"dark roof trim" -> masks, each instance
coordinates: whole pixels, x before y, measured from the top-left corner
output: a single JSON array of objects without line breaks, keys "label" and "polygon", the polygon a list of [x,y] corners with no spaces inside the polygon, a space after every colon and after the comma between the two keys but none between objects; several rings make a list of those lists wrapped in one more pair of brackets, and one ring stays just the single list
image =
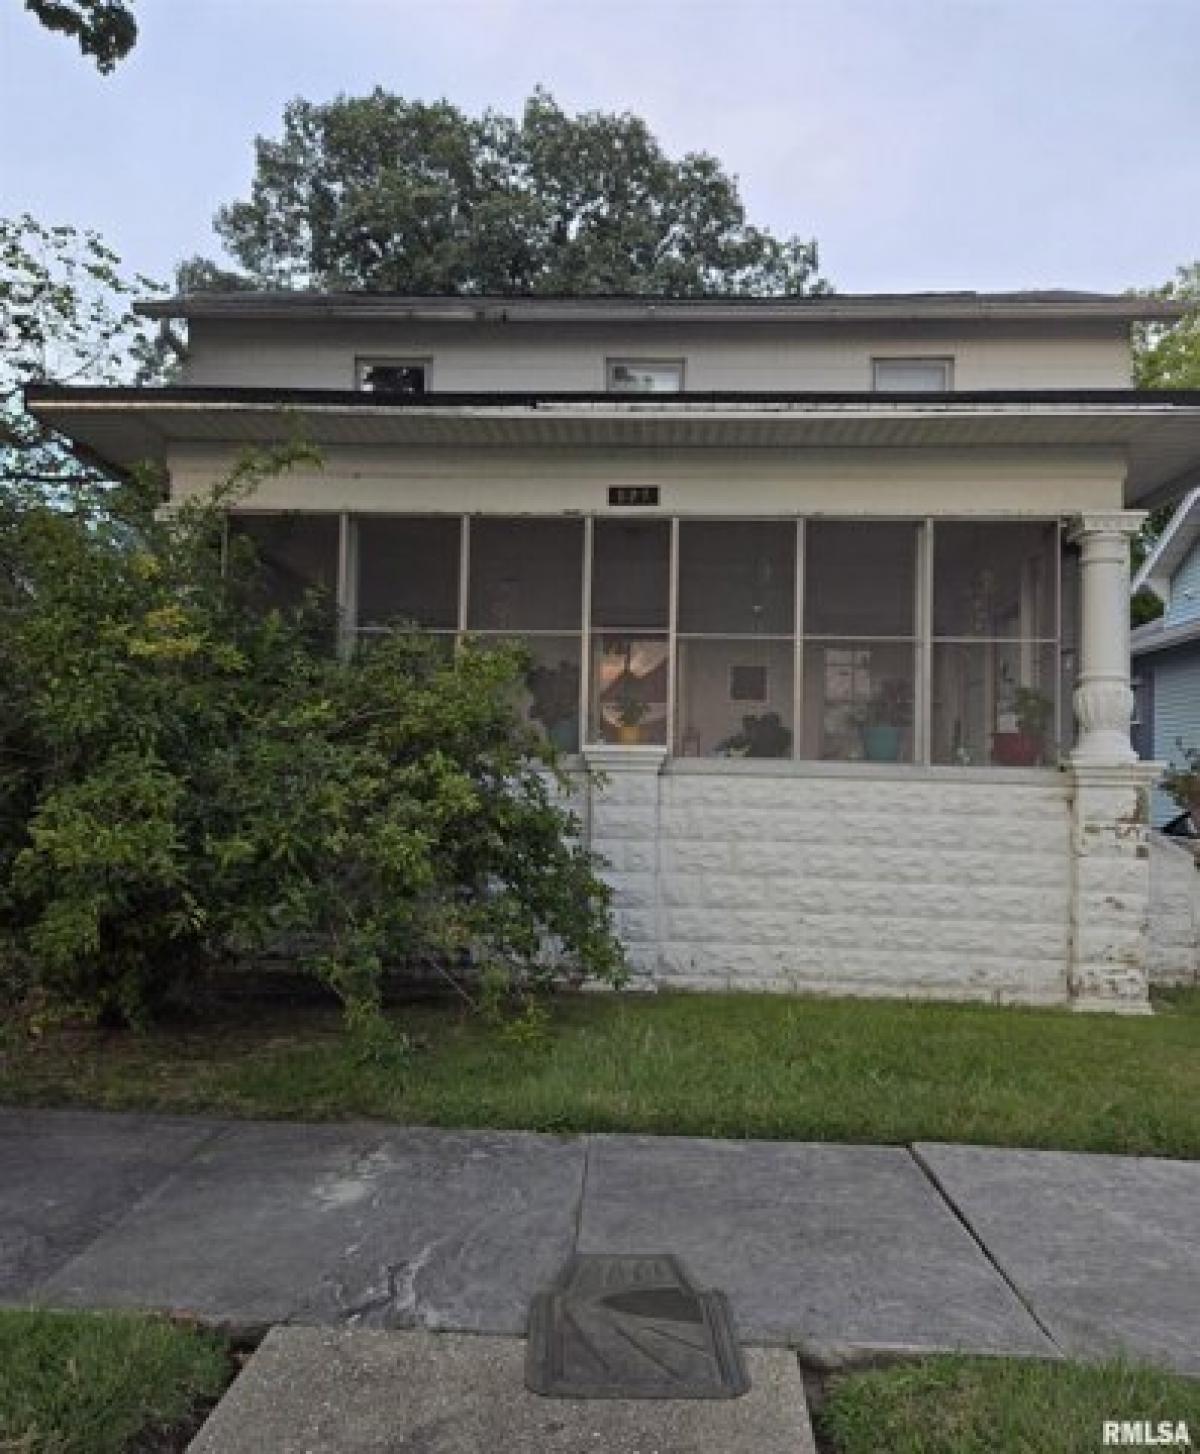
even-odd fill
[{"label": "dark roof trim", "polygon": [[414,295],[364,292],[246,291],[199,293],[140,302],[135,309],[144,316],[163,318],[307,319],[445,323],[594,322],[733,322],[996,321],[1088,319],[1115,322],[1179,319],[1190,309],[1175,299],[1059,290],[845,294],[831,293],[784,297],[524,296]]},{"label": "dark roof trim", "polygon": [[453,408],[537,408],[542,405],[607,405],[621,410],[666,411],[677,405],[718,406],[722,405],[895,407],[946,409],[987,406],[1089,406],[1153,411],[1176,407],[1200,408],[1200,390],[1093,389],[920,392],[805,391],[801,392],[684,392],[669,394],[626,394],[607,392],[435,392],[411,395],[390,395],[358,390],[216,386],[80,386],[31,383],[24,391],[28,407],[54,403],[163,405],[194,404],[227,404],[337,407],[403,410]]}]

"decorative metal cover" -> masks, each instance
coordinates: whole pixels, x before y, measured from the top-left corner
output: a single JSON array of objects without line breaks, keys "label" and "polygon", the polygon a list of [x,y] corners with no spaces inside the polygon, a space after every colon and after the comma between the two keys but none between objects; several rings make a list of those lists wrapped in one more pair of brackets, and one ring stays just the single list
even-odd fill
[{"label": "decorative metal cover", "polygon": [[526,1386],[544,1396],[571,1398],[680,1399],[734,1398],[747,1392],[750,1385],[736,1341],[728,1301],[721,1292],[695,1290],[678,1259],[668,1254],[623,1255],[577,1254],[570,1259],[552,1290],[535,1295],[531,1309],[526,1360]]}]

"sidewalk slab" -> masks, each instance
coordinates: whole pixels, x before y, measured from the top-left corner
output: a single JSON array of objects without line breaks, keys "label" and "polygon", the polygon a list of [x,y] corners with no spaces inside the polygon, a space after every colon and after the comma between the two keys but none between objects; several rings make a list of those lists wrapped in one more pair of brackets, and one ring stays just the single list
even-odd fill
[{"label": "sidewalk slab", "polygon": [[750,1341],[791,1342],[815,1356],[847,1350],[949,1350],[1053,1356],[1055,1350],[909,1155],[900,1148],[604,1136],[592,1138],[579,1245],[580,1251],[636,1252],[671,1251],[679,1256],[697,1285],[725,1290],[731,1301],[739,1336]]},{"label": "sidewalk slab", "polygon": [[1065,1352],[1081,1357],[1105,1357],[1120,1353],[1192,1374],[1200,1374],[1200,1163],[1106,1155],[919,1144],[915,1149],[947,1194]]},{"label": "sidewalk slab", "polygon": [[377,1454],[625,1454],[816,1454],[796,1358],[782,1350],[751,1350],[746,1357],[752,1383],[749,1394],[734,1400],[565,1400],[540,1397],[524,1388],[524,1343],[516,1339],[419,1332],[351,1331],[294,1327],[273,1329],[191,1445],[188,1454]]},{"label": "sidewalk slab", "polygon": [[582,1142],[522,1134],[464,1133],[362,1126],[245,1123],[233,1127],[200,1153],[154,1196],[47,1280],[37,1291],[38,1301],[58,1306],[137,1307],[184,1310],[235,1324],[348,1322],[385,1327],[415,1325],[501,1332],[523,1332],[530,1297],[553,1276],[572,1248],[585,1156]]},{"label": "sidewalk slab", "polygon": [[0,1299],[11,1302],[28,1296],[36,1286],[117,1222],[222,1129],[218,1122],[132,1114],[97,1114],[90,1112],[0,1109]]}]

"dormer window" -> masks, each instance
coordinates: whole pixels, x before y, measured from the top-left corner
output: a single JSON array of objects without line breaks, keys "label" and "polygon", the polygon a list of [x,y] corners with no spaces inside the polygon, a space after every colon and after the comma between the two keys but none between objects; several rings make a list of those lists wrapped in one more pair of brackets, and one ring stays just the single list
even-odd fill
[{"label": "dormer window", "polygon": [[872,359],[872,386],[876,392],[950,392],[952,388],[953,360],[947,357],[892,357]]},{"label": "dormer window", "polygon": [[356,367],[358,389],[368,392],[394,396],[416,396],[430,391],[431,360],[425,359],[378,358],[374,359],[358,359]]},{"label": "dormer window", "polygon": [[670,393],[683,391],[684,359],[654,359],[619,358],[607,360],[607,389],[615,393]]}]

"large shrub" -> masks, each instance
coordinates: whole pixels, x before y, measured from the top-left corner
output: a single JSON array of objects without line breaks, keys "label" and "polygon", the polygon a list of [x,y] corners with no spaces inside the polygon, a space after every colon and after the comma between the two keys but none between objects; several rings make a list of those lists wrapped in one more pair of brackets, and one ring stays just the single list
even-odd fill
[{"label": "large shrub", "polygon": [[546,950],[590,975],[619,979],[621,955],[610,931],[607,892],[595,875],[547,750],[517,720],[510,703],[521,661],[515,651],[448,650],[427,638],[397,632],[341,662],[328,603],[313,599],[291,616],[262,608],[253,548],[240,542],[222,562],[222,508],[280,460],[247,460],[214,499],[159,519],[153,487],[141,482],[80,500],[72,511],[9,491],[0,504],[0,938],[9,988],[37,986],[57,1002],[137,1021],[189,987],[213,961],[285,945],[340,995],[353,1025],[376,1026],[382,972],[389,963],[490,964],[526,975],[544,973]]}]

